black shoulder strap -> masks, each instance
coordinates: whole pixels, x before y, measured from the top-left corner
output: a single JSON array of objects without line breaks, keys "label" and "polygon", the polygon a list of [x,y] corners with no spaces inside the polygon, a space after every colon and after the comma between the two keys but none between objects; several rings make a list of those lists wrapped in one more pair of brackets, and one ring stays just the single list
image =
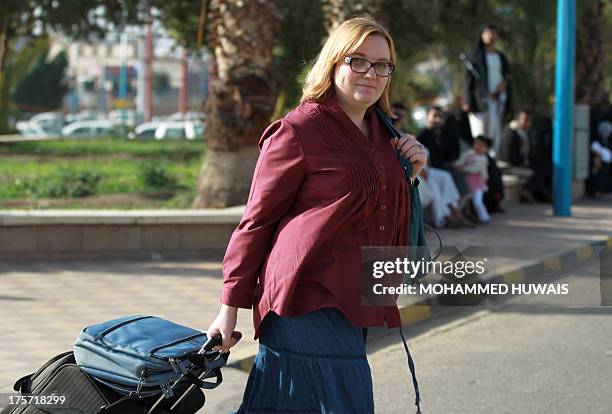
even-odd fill
[{"label": "black shoulder strap", "polygon": [[[400,138],[402,135],[393,125],[391,120],[379,107],[375,105],[374,110],[379,118],[383,123],[387,129],[390,134],[392,138]],[[406,177],[412,188],[412,166],[410,162],[404,158],[398,150],[397,153],[398,159],[404,171]],[[438,251],[431,260],[434,261],[440,256],[443,246],[442,240],[440,234],[433,228],[427,224],[423,222],[424,228],[428,229],[434,233],[438,241],[439,245],[439,249]]]}]

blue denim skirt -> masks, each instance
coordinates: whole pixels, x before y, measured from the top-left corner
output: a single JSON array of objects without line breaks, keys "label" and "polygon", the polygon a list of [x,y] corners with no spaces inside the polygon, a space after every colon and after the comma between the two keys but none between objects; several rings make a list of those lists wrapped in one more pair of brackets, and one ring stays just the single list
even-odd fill
[{"label": "blue denim skirt", "polygon": [[272,312],[267,315],[260,325],[259,349],[249,376],[241,406],[235,414],[374,414],[374,408],[371,372],[366,356],[367,329],[353,325],[338,309],[324,308],[319,310],[295,317],[282,317]]}]

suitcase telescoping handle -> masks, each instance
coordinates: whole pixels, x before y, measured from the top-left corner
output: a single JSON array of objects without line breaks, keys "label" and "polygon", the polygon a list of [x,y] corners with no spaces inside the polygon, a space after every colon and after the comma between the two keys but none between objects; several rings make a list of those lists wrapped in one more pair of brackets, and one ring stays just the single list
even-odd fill
[{"label": "suitcase telescoping handle", "polygon": [[[222,338],[220,334],[217,334],[207,339],[207,340],[197,354],[205,354],[211,351],[213,347],[222,344]],[[170,412],[173,412],[190,393],[197,385],[192,383],[189,387],[174,403],[170,408]],[[197,377],[195,382],[203,383],[203,380],[212,372],[214,368],[206,369]],[[147,414],[153,414],[159,405],[163,402],[164,396],[162,395],[149,410]],[[215,387],[221,383],[222,377],[220,369],[217,367],[217,383],[211,385]],[[242,336],[241,332],[234,331],[231,336],[238,342]],[[170,387],[173,388],[183,379],[185,375],[183,375]],[[222,354],[217,352],[216,359]]]},{"label": "suitcase telescoping handle", "polygon": [[[197,353],[202,354],[211,350],[215,346],[220,345],[222,342],[222,338],[220,334],[217,334],[207,339],[207,340],[204,344],[201,349],[201,350]],[[237,342],[241,339],[242,335],[242,333],[238,331],[234,331],[232,334],[232,338],[234,338]]]},{"label": "suitcase telescoping handle", "polygon": [[222,342],[222,338],[220,334],[218,334],[211,337],[209,337],[202,347],[198,353],[201,354],[206,352],[212,350],[213,347],[221,344]]}]

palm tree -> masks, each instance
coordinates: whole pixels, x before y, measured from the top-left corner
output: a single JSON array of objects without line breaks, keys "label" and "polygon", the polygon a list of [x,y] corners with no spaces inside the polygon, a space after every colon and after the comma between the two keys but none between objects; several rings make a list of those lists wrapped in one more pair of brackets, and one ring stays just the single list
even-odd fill
[{"label": "palm tree", "polygon": [[325,16],[325,28],[329,33],[344,21],[355,16],[365,14],[369,14],[377,17],[382,9],[382,0],[323,0],[323,8]]},{"label": "palm tree", "polygon": [[581,20],[578,30],[576,50],[576,101],[589,104],[593,109],[608,110],[610,103],[610,92],[606,84],[605,61],[607,54],[605,48],[605,42],[610,33],[605,13],[605,1],[596,1],[585,12]]},{"label": "palm tree", "polygon": [[207,118],[206,136],[208,144],[206,159],[199,173],[198,193],[193,205],[199,208],[220,208],[246,203],[252,175],[258,154],[257,144],[262,132],[268,124],[275,105],[276,96],[271,67],[273,58],[272,51],[277,42],[281,19],[278,1],[211,0],[208,10],[209,32],[208,43],[213,51],[217,74],[210,79],[208,96],[205,103]]}]

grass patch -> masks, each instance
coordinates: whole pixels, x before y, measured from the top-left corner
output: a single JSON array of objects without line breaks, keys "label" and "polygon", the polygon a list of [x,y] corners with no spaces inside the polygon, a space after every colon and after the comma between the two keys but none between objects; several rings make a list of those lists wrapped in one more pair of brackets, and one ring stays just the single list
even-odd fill
[{"label": "grass patch", "polygon": [[206,150],[205,142],[201,140],[191,141],[187,140],[165,141],[150,140],[144,141],[130,141],[123,138],[91,138],[89,139],[65,139],[41,141],[28,141],[22,142],[0,143],[0,155],[22,155],[41,156],[45,155],[60,156],[114,155],[126,155],[138,158],[161,158],[181,160],[201,158]]},{"label": "grass patch", "polygon": [[36,200],[65,199],[60,208],[93,208],[81,197],[113,195],[134,195],[137,203],[121,201],[111,206],[101,204],[99,208],[189,208],[196,192],[198,174],[204,158],[204,141],[158,141],[136,142],[112,139],[93,139],[10,143],[0,145],[0,208],[20,200],[30,208],[47,208]]}]

